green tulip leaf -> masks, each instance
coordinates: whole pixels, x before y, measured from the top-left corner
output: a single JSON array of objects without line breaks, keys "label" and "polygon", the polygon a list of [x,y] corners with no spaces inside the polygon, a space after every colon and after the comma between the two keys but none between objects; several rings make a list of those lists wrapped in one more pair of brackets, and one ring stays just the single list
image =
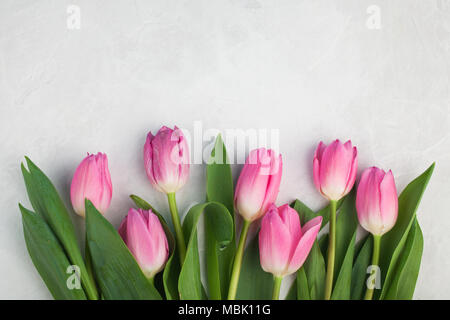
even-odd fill
[{"label": "green tulip leaf", "polygon": [[398,217],[395,226],[381,238],[380,264],[382,289],[380,295],[379,290],[375,290],[375,297],[382,299],[387,298],[388,291],[396,276],[402,270],[398,270],[397,264],[404,247],[410,231],[416,216],[416,212],[424,192],[434,170],[435,164],[433,163],[425,172],[408,184],[399,197],[398,206]]},{"label": "green tulip leaf", "polygon": [[291,285],[285,298],[285,300],[297,300],[297,287],[298,275]]},{"label": "green tulip leaf", "polygon": [[78,277],[74,273],[77,269],[70,269],[72,264],[65,255],[64,251],[55,235],[45,221],[38,215],[19,204],[22,215],[23,228],[26,245],[30,256],[38,272],[55,300],[86,300],[86,296],[84,291],[81,286],[77,286]]},{"label": "green tulip leaf", "polygon": [[[324,258],[320,249],[318,241],[316,239],[304,264],[297,273],[297,296],[299,300],[312,300],[323,299],[324,295],[324,289],[326,273]],[[327,210],[322,210],[317,214],[300,201],[296,200],[291,206],[298,212],[302,226],[310,220],[319,215],[323,216]]]},{"label": "green tulip leaf", "polygon": [[368,279],[367,269],[371,262],[373,246],[373,238],[370,234],[360,241],[361,248],[360,249],[356,256],[352,271],[351,296],[351,300],[359,300],[363,299],[367,287],[366,285],[367,277]]},{"label": "green tulip leaf", "polygon": [[412,299],[419,272],[423,249],[423,235],[420,227],[416,218],[410,230],[403,250],[398,260],[397,266],[389,288],[386,290],[385,299],[408,300]]},{"label": "green tulip leaf", "polygon": [[309,288],[307,275],[304,264],[297,272],[297,274],[295,284],[296,291],[295,295],[297,300],[311,300],[310,290]]},{"label": "green tulip leaf", "polygon": [[74,227],[66,208],[57,191],[49,179],[30,159],[26,157],[28,171],[22,163],[21,167],[28,195],[32,206],[35,212],[41,216],[49,226],[63,247],[72,265],[76,265],[80,268],[82,285],[90,299],[97,299],[98,295],[95,283],[87,270],[80,251],[76,237]]},{"label": "green tulip leaf", "polygon": [[[231,270],[236,249],[235,241],[232,241],[226,248],[222,248],[216,239],[215,232],[211,218],[216,215],[210,213],[211,210],[218,210],[215,206],[206,206],[205,233],[206,270],[208,285],[208,294],[210,299],[219,300],[227,297],[228,290],[231,274]],[[213,201],[223,204],[228,210],[232,218],[234,218],[233,187],[233,181],[230,164],[229,163],[225,146],[220,135],[216,139],[215,145],[212,151],[210,160],[207,166],[206,177],[206,183],[207,201]],[[234,233],[232,237],[234,240]]]},{"label": "green tulip leaf", "polygon": [[86,200],[86,228],[88,245],[91,255],[95,273],[104,298],[107,300],[160,300],[161,296],[151,282],[147,279],[115,228],[101,215],[91,202]]},{"label": "green tulip leaf", "polygon": [[206,202],[192,207],[188,212],[183,222],[183,232],[185,237],[188,241],[185,260],[182,266],[179,278],[178,286],[178,290],[180,294],[180,298],[184,300],[202,300],[207,298],[206,293],[201,281],[200,265],[200,261],[198,249],[197,226],[200,217],[202,213],[206,213],[205,220],[208,222],[219,248],[225,248],[232,243],[234,235],[234,228],[233,219],[227,208],[222,204],[218,202]]},{"label": "green tulip leaf", "polygon": [[334,285],[332,294],[331,299],[334,300],[350,300],[351,289],[352,273],[352,268],[354,253],[356,237],[356,230],[352,237],[347,249]]},{"label": "green tulip leaf", "polygon": [[245,249],[236,296],[236,300],[269,300],[272,298],[273,282],[273,275],[264,271],[260,264],[259,245],[257,236],[250,240],[248,245]]},{"label": "green tulip leaf", "polygon": [[[319,247],[321,251],[323,257],[327,257],[327,251],[329,239],[328,234],[322,234],[324,235],[320,236],[318,241]],[[325,258],[325,266],[327,265],[327,261]]]}]

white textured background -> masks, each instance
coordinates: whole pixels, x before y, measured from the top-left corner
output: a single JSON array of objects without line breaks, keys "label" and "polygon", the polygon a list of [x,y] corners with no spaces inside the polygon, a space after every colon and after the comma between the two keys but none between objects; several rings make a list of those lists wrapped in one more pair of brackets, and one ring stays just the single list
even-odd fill
[{"label": "white textured background", "polygon": [[[415,296],[418,300],[450,298],[450,213],[448,209],[450,165],[450,0],[259,1],[255,0],[212,1],[124,1],[70,1],[1,0],[0,5],[0,272],[0,298],[46,299],[51,297],[28,257],[23,237],[17,202],[29,205],[19,168],[24,155],[30,156],[53,180],[67,202],[71,177],[75,168],[86,152],[102,151],[108,153],[114,188],[112,206],[106,217],[117,226],[131,204],[127,197],[131,193],[142,195],[163,211],[167,209],[165,198],[151,188],[144,174],[141,148],[148,130],[156,130],[163,124],[192,129],[195,120],[201,121],[204,129],[263,128],[280,130],[280,147],[285,164],[278,204],[298,197],[315,209],[325,205],[313,186],[311,168],[313,150],[320,138],[327,142],[334,138],[351,139],[359,148],[360,170],[372,164],[394,171],[399,190],[436,160],[437,166],[418,213],[425,239],[424,256]],[[189,183],[178,196],[180,208],[184,211],[193,203],[204,200],[205,167],[193,165]],[[67,28],[67,6],[75,3],[81,10],[81,29]],[[380,9],[381,29],[369,29],[367,8],[374,4]],[[79,218],[74,218],[76,225],[83,225]]]}]

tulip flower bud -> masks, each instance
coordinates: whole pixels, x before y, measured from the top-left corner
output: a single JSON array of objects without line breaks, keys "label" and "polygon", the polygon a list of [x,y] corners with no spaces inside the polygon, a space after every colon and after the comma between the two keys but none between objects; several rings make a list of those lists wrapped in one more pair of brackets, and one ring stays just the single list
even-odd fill
[{"label": "tulip flower bud", "polygon": [[340,199],[350,192],[355,182],[357,167],[357,151],[356,147],[352,147],[352,144],[350,140],[343,144],[338,140],[336,140],[328,146],[320,142],[315,152],[313,163],[314,181],[316,187],[321,194],[329,200],[336,201]]},{"label": "tulip flower bud", "polygon": [[169,255],[169,250],[166,236],[158,217],[150,210],[146,211],[138,208],[138,210],[131,208],[119,227],[119,233],[125,243],[135,258],[141,269],[147,278],[151,279],[159,272],[163,269]]},{"label": "tulip flower bud", "polygon": [[76,170],[71,183],[71,201],[75,212],[79,215],[83,217],[85,216],[85,199],[90,200],[97,209],[97,210],[103,214],[106,212],[110,204],[112,196],[112,186],[111,179],[108,167],[108,162],[106,154],[98,153],[96,155],[90,154],[80,163]]},{"label": "tulip flower bud", "polygon": [[299,214],[287,204],[278,208],[272,204],[262,221],[259,237],[260,263],[264,271],[269,272],[278,277],[282,277],[294,273],[302,266],[308,255],[313,245],[321,226],[322,220],[321,216],[316,217],[309,221],[301,228]]},{"label": "tulip flower bud", "polygon": [[396,222],[398,214],[398,198],[394,178],[391,170],[387,173],[377,167],[373,167],[365,170],[362,175],[358,186],[356,200],[356,207],[359,221],[362,227],[374,235],[381,236],[393,228]]},{"label": "tulip flower bud", "polygon": [[190,161],[188,144],[181,130],[175,126],[173,130],[167,127],[163,126],[154,137],[151,133],[149,133],[144,147],[144,162],[147,175],[152,185],[158,190],[167,194],[175,192],[185,185],[189,176],[189,165]]},{"label": "tulip flower bud", "polygon": [[241,172],[237,184],[235,194],[235,206],[239,214],[246,220],[250,222],[256,220],[265,214],[270,204],[274,203],[278,194],[282,173],[282,157],[270,149],[261,148],[251,151]]}]

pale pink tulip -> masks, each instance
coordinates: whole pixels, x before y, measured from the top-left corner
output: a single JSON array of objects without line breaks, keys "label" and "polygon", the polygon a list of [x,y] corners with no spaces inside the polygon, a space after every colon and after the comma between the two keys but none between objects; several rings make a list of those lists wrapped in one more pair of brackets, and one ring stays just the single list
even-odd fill
[{"label": "pale pink tulip", "polygon": [[90,154],[80,163],[76,170],[71,183],[71,201],[75,212],[79,215],[85,217],[85,199],[90,200],[97,209],[103,214],[106,212],[110,205],[112,194],[112,186],[111,179],[108,167],[108,162],[106,154],[98,153],[96,155]]},{"label": "pale pink tulip", "polygon": [[316,187],[321,194],[329,200],[337,201],[349,193],[355,183],[357,168],[357,151],[356,147],[353,147],[350,140],[343,144],[338,140],[336,140],[327,146],[322,142],[320,142],[315,152],[313,163],[314,181]]},{"label": "pale pink tulip", "polygon": [[282,157],[270,149],[261,148],[251,151],[241,172],[238,180],[235,192],[235,206],[239,214],[246,220],[250,222],[256,220],[264,215],[270,205],[275,202],[279,189],[282,173]]},{"label": "pale pink tulip", "polygon": [[141,269],[147,278],[151,279],[156,274],[162,270],[168,258],[169,252],[167,239],[163,228],[157,216],[150,210],[146,211],[138,208],[138,210],[131,208],[119,227],[119,233],[125,243],[135,258]]},{"label": "pale pink tulip", "polygon": [[163,126],[154,137],[151,132],[148,134],[144,148],[144,162],[147,175],[152,185],[158,190],[167,194],[174,193],[184,186],[188,179],[189,175],[189,171],[190,161],[188,144],[181,130],[175,126],[173,130],[165,126]]},{"label": "pale pink tulip", "polygon": [[261,229],[259,235],[259,240],[260,260],[263,270],[272,274],[278,277],[282,277],[294,273],[302,266],[308,255],[313,245],[321,226],[322,220],[321,216],[316,217],[309,221],[301,228],[299,214],[287,204],[278,208],[273,204],[262,220]]},{"label": "pale pink tulip", "polygon": [[394,178],[391,171],[386,173],[382,170],[376,167],[372,167],[365,170],[362,175],[358,186],[356,200],[356,207],[359,221],[363,228],[375,235],[381,236],[393,228],[396,222],[398,214],[398,198]]}]

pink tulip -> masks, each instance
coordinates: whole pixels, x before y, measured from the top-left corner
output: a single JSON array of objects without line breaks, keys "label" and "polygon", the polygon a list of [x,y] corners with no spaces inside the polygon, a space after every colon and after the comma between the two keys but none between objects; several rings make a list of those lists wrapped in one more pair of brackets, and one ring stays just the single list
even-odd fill
[{"label": "pink tulip", "polygon": [[165,126],[163,126],[154,137],[150,131],[144,147],[144,158],[146,173],[152,185],[158,190],[167,194],[175,192],[185,185],[189,176],[189,150],[187,142],[181,130],[175,126],[173,130]]},{"label": "pink tulip", "polygon": [[138,210],[131,208],[119,227],[119,233],[125,243],[136,260],[146,277],[150,279],[156,274],[162,270],[168,258],[169,252],[168,244],[166,236],[158,217],[150,210],[146,211],[138,208]]},{"label": "pink tulip", "polygon": [[362,227],[374,235],[380,236],[392,229],[396,222],[398,213],[398,198],[394,178],[391,170],[387,173],[376,167],[365,169],[361,177],[357,191],[356,206],[359,221]]},{"label": "pink tulip", "polygon": [[251,151],[242,170],[237,183],[235,194],[235,206],[240,215],[246,220],[251,222],[259,218],[264,215],[270,205],[275,202],[279,189],[282,173],[282,157],[270,149],[261,148]]},{"label": "pink tulip", "polygon": [[356,147],[352,147],[352,144],[350,140],[343,144],[338,140],[336,140],[327,146],[322,142],[320,142],[315,152],[313,164],[314,180],[316,187],[321,194],[329,200],[336,201],[340,199],[350,192],[355,182],[357,167],[357,151]]},{"label": "pink tulip", "polygon": [[71,185],[71,201],[75,212],[79,215],[85,217],[85,199],[90,200],[97,209],[103,214],[106,212],[110,204],[112,196],[112,186],[111,179],[108,167],[108,162],[106,154],[98,153],[96,155],[90,154],[85,158],[83,160],[77,168],[73,177]]},{"label": "pink tulip", "polygon": [[301,228],[298,213],[287,204],[278,208],[274,205],[271,206],[268,212],[262,220],[262,224],[259,236],[260,262],[264,271],[269,272],[278,277],[282,277],[294,273],[302,266],[308,255],[313,245],[321,226],[322,220],[321,216],[316,217],[309,221]]}]

